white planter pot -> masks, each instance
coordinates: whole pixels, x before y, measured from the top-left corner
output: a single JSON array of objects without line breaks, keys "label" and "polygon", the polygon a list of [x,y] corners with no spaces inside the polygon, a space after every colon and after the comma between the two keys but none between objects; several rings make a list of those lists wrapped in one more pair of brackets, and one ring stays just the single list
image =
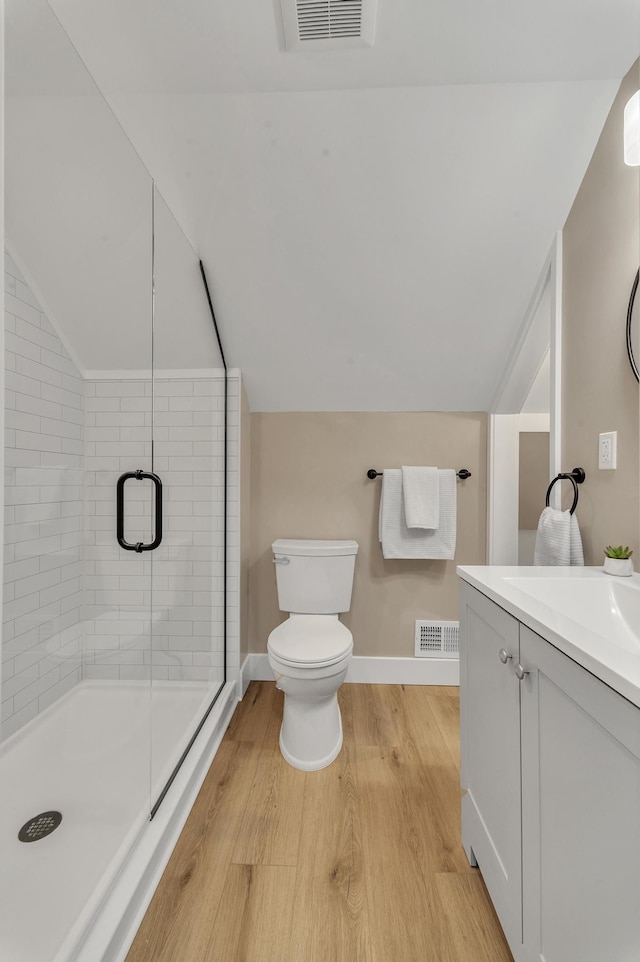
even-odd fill
[{"label": "white planter pot", "polygon": [[616,559],[605,556],[604,563],[604,572],[616,576],[631,576],[633,573],[633,562],[631,558],[625,559]]}]

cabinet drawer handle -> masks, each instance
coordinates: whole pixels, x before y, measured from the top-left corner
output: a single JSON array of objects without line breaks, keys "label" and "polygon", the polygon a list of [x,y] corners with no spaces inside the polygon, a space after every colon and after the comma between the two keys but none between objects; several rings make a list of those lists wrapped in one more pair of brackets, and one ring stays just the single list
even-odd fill
[{"label": "cabinet drawer handle", "polygon": [[524,678],[524,677],[530,673],[529,670],[524,669],[521,664],[517,664],[515,671],[517,677],[521,682]]},{"label": "cabinet drawer handle", "polygon": [[499,659],[503,664],[507,664],[508,661],[513,659],[513,656],[507,652],[503,647],[499,651]]}]

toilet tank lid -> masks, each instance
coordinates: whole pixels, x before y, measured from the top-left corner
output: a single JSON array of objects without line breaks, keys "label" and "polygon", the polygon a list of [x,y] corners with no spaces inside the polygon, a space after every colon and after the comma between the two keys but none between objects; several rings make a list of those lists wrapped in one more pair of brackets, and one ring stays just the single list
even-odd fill
[{"label": "toilet tank lid", "polygon": [[272,545],[273,554],[314,557],[325,557],[357,554],[358,548],[358,542],[351,540],[317,540],[289,539],[278,539]]}]

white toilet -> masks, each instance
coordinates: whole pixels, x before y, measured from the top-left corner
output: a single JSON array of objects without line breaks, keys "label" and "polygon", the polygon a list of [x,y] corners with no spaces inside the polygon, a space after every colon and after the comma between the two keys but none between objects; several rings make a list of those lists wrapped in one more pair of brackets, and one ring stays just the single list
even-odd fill
[{"label": "white toilet", "polygon": [[289,612],[289,618],[270,633],[267,646],[269,662],[276,678],[276,686],[284,692],[284,710],[279,742],[282,755],[293,767],[305,771],[315,771],[328,766],[337,756],[342,746],[343,734],[337,691],[345,679],[353,648],[351,632],[339,621],[338,614],[350,610],[355,561],[358,545],[355,541],[289,540],[281,539],[272,544],[280,610]]}]

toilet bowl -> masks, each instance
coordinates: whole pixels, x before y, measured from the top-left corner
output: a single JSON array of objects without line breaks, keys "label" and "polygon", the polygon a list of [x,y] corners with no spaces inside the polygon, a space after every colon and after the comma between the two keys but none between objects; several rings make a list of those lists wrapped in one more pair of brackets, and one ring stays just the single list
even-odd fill
[{"label": "toilet bowl", "polygon": [[281,753],[289,764],[303,771],[315,771],[330,765],[341,751],[343,736],[341,717],[337,693],[346,676],[353,649],[353,639],[350,631],[339,620],[338,613],[349,610],[357,546],[357,542],[301,541],[278,540],[273,546],[280,608],[289,612],[289,617],[270,633],[267,645],[268,659],[278,687],[284,694],[283,717],[279,741]]}]

